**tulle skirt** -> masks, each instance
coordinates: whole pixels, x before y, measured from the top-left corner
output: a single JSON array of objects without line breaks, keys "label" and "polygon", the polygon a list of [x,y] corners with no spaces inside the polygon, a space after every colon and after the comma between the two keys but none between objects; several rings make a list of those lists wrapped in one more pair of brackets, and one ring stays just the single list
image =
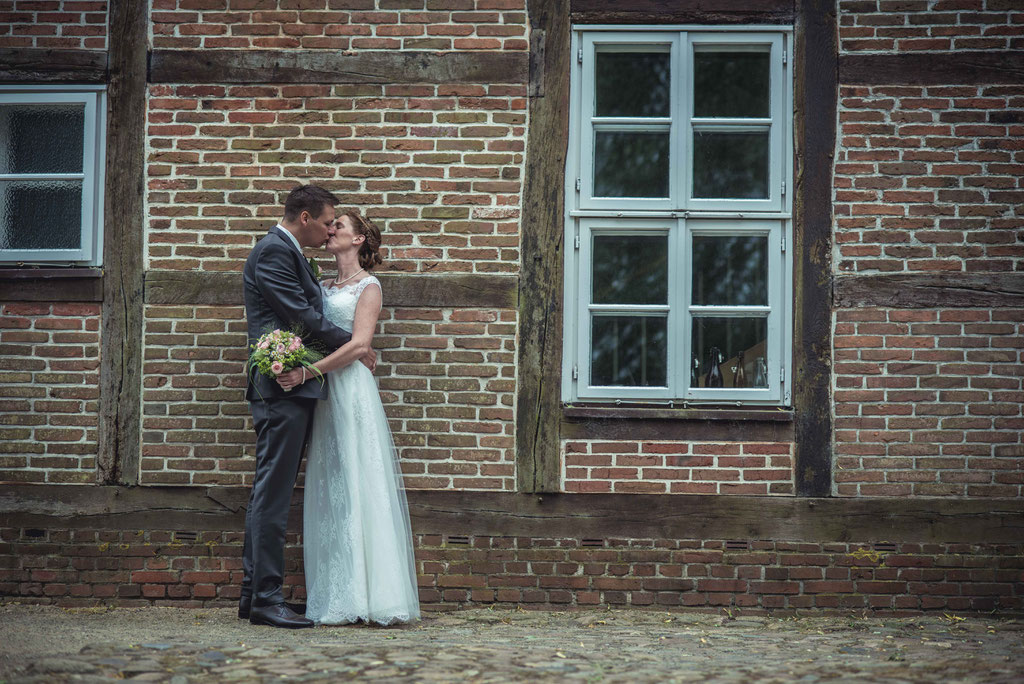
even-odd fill
[{"label": "tulle skirt", "polygon": [[326,376],[330,384],[328,398],[317,403],[307,458],[304,506],[304,552],[308,618],[319,624],[345,624],[361,621],[386,625],[419,619],[420,612],[409,513],[395,448],[373,375],[362,363],[356,362]]}]

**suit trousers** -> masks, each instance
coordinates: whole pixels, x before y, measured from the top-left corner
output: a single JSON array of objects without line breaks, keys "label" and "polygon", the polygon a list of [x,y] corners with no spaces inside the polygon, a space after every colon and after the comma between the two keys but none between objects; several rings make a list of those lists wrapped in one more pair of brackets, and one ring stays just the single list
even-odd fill
[{"label": "suit trousers", "polygon": [[307,441],[317,400],[309,398],[291,398],[249,402],[257,435],[255,476],[246,513],[243,553],[242,598],[252,597],[252,606],[276,605],[283,602],[284,548],[291,499],[301,460],[304,446]]}]

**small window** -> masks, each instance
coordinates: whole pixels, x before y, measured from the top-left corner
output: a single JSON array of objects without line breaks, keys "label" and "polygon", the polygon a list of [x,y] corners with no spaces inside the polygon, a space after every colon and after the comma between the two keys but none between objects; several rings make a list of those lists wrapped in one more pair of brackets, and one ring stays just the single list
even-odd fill
[{"label": "small window", "polygon": [[101,89],[78,87],[73,89],[41,86],[36,88],[0,87],[0,264],[98,265],[101,257],[100,241],[102,228],[104,141],[104,97]]},{"label": "small window", "polygon": [[791,320],[791,269],[785,248],[792,224],[786,183],[792,172],[791,92],[786,52],[788,31],[648,27],[580,27],[575,32],[566,192],[566,271],[563,397],[567,401],[604,401],[780,404],[789,402],[787,386]]}]

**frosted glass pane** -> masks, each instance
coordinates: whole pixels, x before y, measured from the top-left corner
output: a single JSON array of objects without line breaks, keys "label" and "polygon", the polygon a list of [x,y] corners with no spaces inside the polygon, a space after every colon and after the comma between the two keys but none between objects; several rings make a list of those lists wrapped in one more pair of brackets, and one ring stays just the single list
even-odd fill
[{"label": "frosted glass pane", "polygon": [[82,181],[20,181],[0,181],[0,249],[77,249],[81,247]]},{"label": "frosted glass pane", "polygon": [[593,316],[592,328],[591,386],[632,386],[636,387],[665,386],[667,373],[667,319],[663,317]]},{"label": "frosted glass pane", "polygon": [[593,248],[592,302],[596,304],[667,304],[668,258],[668,236],[634,235],[600,235],[594,237]]},{"label": "frosted glass pane", "polygon": [[48,173],[81,173],[83,169],[84,121],[85,104],[26,105],[20,104],[0,105],[0,173],[15,174]]},{"label": "frosted glass pane", "polygon": [[637,52],[598,52],[596,64],[595,112],[598,117],[670,117],[670,89],[671,79],[670,56],[668,52],[649,53]]}]

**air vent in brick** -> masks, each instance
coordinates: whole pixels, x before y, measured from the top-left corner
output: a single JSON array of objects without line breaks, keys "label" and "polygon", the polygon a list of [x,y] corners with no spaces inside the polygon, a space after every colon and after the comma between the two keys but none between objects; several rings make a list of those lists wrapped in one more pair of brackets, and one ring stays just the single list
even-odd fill
[{"label": "air vent in brick", "polygon": [[470,541],[469,536],[457,535],[449,535],[447,538],[447,543],[450,545],[469,545]]},{"label": "air vent in brick", "polygon": [[590,538],[588,539],[581,539],[581,547],[604,547],[604,539],[598,539]]},{"label": "air vent in brick", "polygon": [[176,531],[174,534],[175,541],[183,542],[187,542],[191,543],[196,541],[198,536],[196,531]]},{"label": "air vent in brick", "polygon": [[727,540],[725,543],[725,548],[732,550],[749,550],[749,541],[743,540]]},{"label": "air vent in brick", "polygon": [[874,543],[874,550],[878,551],[895,552],[897,549],[897,543],[882,542],[884,543]]}]

